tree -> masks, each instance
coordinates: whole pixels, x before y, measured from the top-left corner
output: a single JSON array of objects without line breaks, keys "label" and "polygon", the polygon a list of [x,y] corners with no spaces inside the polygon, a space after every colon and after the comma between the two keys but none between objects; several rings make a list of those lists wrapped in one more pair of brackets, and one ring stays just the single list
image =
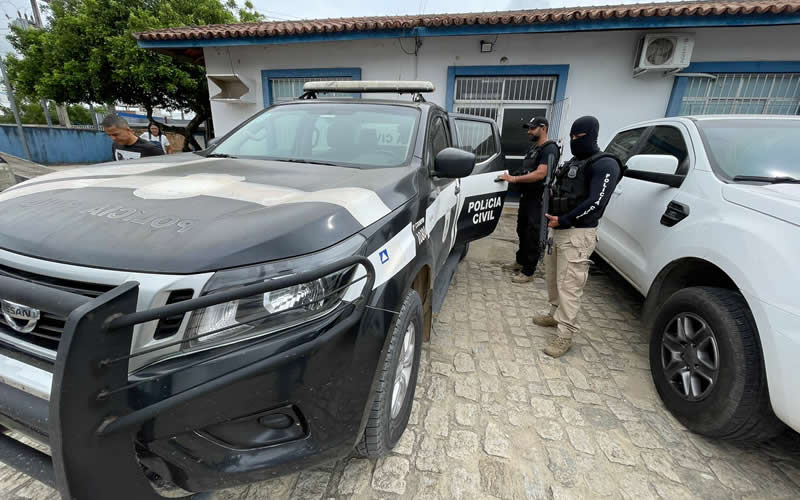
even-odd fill
[{"label": "tree", "polygon": [[244,7],[238,7],[236,0],[227,0],[226,5],[229,11],[238,13],[239,22],[256,22],[264,20],[264,16],[256,12],[254,6],[250,0],[246,0],[244,3]]},{"label": "tree", "polygon": [[[22,124],[43,125],[47,123],[43,110],[39,102],[29,102],[26,101],[17,103],[20,116]],[[70,120],[73,124],[80,125],[92,125],[93,123],[90,110],[83,106],[79,105],[69,105],[67,109]],[[11,108],[0,106],[0,123],[5,124],[9,124],[16,123]],[[58,118],[55,109],[52,105],[48,107],[52,122],[57,122]],[[95,112],[100,113],[105,113],[105,108],[95,108]]]},{"label": "tree", "polygon": [[[204,68],[191,62],[180,61],[154,51],[142,49],[137,46],[133,33],[155,29],[193,25],[232,23],[238,21],[254,21],[262,19],[248,0],[241,8],[232,0],[224,4],[219,0],[52,0],[50,4],[51,14],[47,28],[42,30],[23,30],[14,27],[8,38],[22,57],[9,56],[7,62],[10,80],[20,96],[32,101],[43,98],[62,103],[76,104],[85,102],[108,103],[120,102],[144,107],[150,119],[155,107],[193,111],[196,117],[183,129],[185,152],[191,147],[200,149],[193,135],[198,126],[212,117]],[[178,127],[168,126],[169,131],[182,131]]]}]

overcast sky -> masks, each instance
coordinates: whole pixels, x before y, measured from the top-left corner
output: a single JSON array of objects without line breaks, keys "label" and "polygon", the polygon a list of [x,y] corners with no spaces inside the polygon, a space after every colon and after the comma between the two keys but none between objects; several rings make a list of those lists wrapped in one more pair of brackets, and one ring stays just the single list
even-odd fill
[{"label": "overcast sky", "polygon": [[298,19],[411,14],[454,13],[530,9],[572,6],[639,3],[643,2],[635,0],[500,0],[497,3],[483,0],[412,0],[408,2],[385,0],[340,0],[333,2],[329,0],[306,0],[302,2],[277,2],[269,0],[252,0],[258,11],[269,17],[276,19]]},{"label": "overcast sky", "polygon": [[[257,10],[269,18],[279,20],[316,19],[323,18],[432,13],[446,13],[515,10],[570,6],[627,3],[643,3],[636,0],[500,0],[496,3],[483,0],[412,0],[408,2],[393,0],[309,0],[299,1],[252,0]],[[18,10],[30,17],[32,12],[29,0],[0,0],[0,52],[5,53],[12,49],[5,38],[9,33],[7,16],[16,19]],[[238,0],[240,4],[244,1]]]}]

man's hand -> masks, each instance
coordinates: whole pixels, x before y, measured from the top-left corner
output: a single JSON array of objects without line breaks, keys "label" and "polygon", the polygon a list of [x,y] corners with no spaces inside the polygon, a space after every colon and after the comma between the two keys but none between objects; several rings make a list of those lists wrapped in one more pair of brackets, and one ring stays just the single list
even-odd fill
[{"label": "man's hand", "polygon": [[499,176],[498,177],[499,180],[505,181],[511,183],[515,182],[513,180],[514,177],[510,175],[506,172],[505,172]]},{"label": "man's hand", "polygon": [[555,216],[553,216],[549,214],[545,214],[545,216],[548,220],[548,227],[553,228],[555,228],[559,226],[559,218]]}]

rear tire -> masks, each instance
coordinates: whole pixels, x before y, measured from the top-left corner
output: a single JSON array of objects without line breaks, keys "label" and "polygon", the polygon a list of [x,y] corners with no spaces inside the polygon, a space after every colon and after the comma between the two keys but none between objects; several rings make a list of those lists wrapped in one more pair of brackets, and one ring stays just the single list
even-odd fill
[{"label": "rear tire", "polygon": [[394,448],[405,430],[411,413],[423,342],[423,312],[420,298],[416,290],[410,290],[406,295],[391,334],[390,342],[386,357],[379,374],[380,378],[368,422],[361,439],[356,446],[357,453],[364,457],[375,458],[384,455]]},{"label": "rear tire", "polygon": [[733,440],[766,440],[779,434],[785,428],[771,410],[761,348],[755,321],[742,295],[732,290],[707,287],[691,287],[676,292],[662,305],[656,316],[650,342],[650,360],[652,377],[658,392],[667,409],[691,431],[709,437]]}]

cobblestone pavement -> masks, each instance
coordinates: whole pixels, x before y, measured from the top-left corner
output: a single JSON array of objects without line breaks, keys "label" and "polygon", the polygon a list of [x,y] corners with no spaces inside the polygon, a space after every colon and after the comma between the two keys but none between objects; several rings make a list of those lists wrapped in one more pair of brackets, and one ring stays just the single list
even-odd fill
[{"label": "cobblestone pavement", "polygon": [[[271,481],[218,492],[213,497],[219,500],[287,499],[566,499],[745,499],[800,498],[800,435],[790,431],[767,444],[738,444],[707,440],[691,434],[662,407],[649,377],[647,339],[638,318],[642,300],[618,277],[601,266],[590,275],[581,320],[583,330],[570,353],[555,361],[540,352],[552,330],[532,326],[531,315],[546,308],[544,282],[516,286],[492,259],[513,254],[513,219],[504,215],[500,230],[490,238],[474,244],[467,259],[461,264],[423,356],[410,425],[392,455],[376,461],[350,457],[340,462]],[[3,466],[0,470],[0,497],[15,499],[51,498],[53,491]]]}]

